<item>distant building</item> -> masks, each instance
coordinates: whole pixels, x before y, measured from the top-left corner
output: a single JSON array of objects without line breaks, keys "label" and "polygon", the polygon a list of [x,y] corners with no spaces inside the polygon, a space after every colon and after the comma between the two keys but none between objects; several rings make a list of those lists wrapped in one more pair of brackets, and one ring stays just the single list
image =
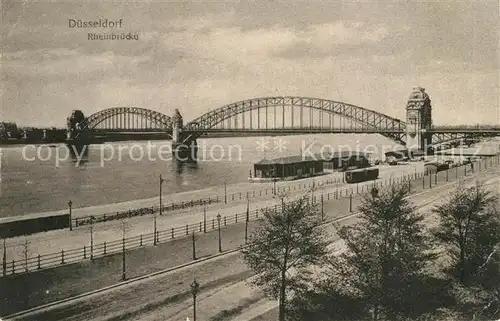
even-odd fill
[{"label": "distant building", "polygon": [[370,166],[369,156],[370,155],[359,151],[341,151],[328,155],[323,155],[319,156],[324,162],[324,168],[332,170],[343,170],[352,169],[365,168]]},{"label": "distant building", "polygon": [[424,151],[419,150],[415,150],[401,149],[403,150],[390,151],[385,153],[386,160],[387,162],[391,162],[403,160],[413,159],[417,158],[417,159],[421,158],[425,155]]},{"label": "distant building", "polygon": [[19,137],[20,133],[20,131],[17,126],[16,123],[12,122],[0,122],[0,137],[5,138],[15,138]]},{"label": "distant building", "polygon": [[254,164],[254,176],[250,179],[253,181],[262,181],[278,179],[281,180],[290,180],[314,176],[323,174],[323,160],[311,157],[299,156],[290,156],[286,157],[283,157],[270,160],[265,158],[262,160]]}]

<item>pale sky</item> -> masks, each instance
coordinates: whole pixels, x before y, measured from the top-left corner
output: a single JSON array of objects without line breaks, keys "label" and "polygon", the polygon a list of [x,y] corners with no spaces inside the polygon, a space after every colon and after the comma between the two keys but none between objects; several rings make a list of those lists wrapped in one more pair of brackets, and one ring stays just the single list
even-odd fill
[{"label": "pale sky", "polygon": [[[155,110],[170,115],[178,107],[186,122],[208,111],[236,101],[264,96],[304,96],[342,101],[404,119],[406,101],[414,86],[424,86],[432,101],[434,124],[499,124],[500,114],[499,63],[499,2],[492,0],[461,1],[451,0],[429,1],[253,1],[249,2],[223,1],[172,2],[168,1],[103,2],[93,1],[20,1],[2,0],[1,41],[1,95],[0,120],[16,121],[19,125],[64,127],[66,118],[73,109],[81,109],[87,116],[102,109],[120,106],[136,106]],[[96,20],[100,19],[123,20],[123,29],[85,29],[69,28],[69,19]],[[139,41],[111,40],[87,40],[87,32],[138,33]]]}]

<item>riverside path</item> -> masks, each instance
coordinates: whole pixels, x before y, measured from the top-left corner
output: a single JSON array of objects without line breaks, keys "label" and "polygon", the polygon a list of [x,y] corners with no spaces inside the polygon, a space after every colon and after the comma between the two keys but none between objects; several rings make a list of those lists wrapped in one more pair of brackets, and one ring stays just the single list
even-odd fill
[{"label": "riverside path", "polygon": [[[80,300],[72,301],[43,310],[46,314],[27,314],[20,319],[33,320],[63,320],[69,318],[76,320],[102,319],[97,315],[115,313],[133,316],[138,312],[127,313],[127,309],[136,309],[144,304],[150,309],[185,297],[191,281],[195,276],[204,287],[213,286],[219,282],[212,279],[219,275],[228,278],[232,275],[239,275],[243,278],[248,277],[247,272],[238,270],[237,262],[234,258],[225,263],[221,262],[214,263],[212,269],[207,268],[209,262],[203,262],[171,273],[180,273],[169,280],[159,280],[170,273],[162,274],[101,292],[94,295],[85,296]],[[121,255],[111,255],[89,262],[56,268],[18,276],[11,279],[2,278],[10,283],[2,287],[2,298],[9,298],[2,303],[2,315],[13,313],[17,311],[55,301],[119,283],[121,275]],[[138,250],[126,252],[128,279],[192,262],[192,243],[189,237]],[[436,177],[425,177],[409,183],[414,194],[425,192],[416,196],[426,200],[431,196],[443,197],[437,193],[441,189],[445,190],[456,185],[457,178],[462,177],[467,171],[457,170],[455,176],[448,173],[447,182],[443,171]],[[244,245],[244,224],[227,225],[222,231],[223,252]],[[209,233],[196,235],[196,254],[198,260],[217,253],[218,240],[216,230]],[[334,200],[324,203],[325,219],[329,220],[349,214],[349,203],[346,199]],[[498,176],[498,168],[492,166],[493,162],[497,163],[499,158],[489,159],[490,165],[474,175],[468,174],[471,180],[482,179],[492,176]],[[353,209],[360,204],[360,196],[354,196],[353,201]],[[27,297],[20,296],[19,286],[24,286],[24,293],[29,293]],[[427,184],[429,178],[438,182],[437,186],[433,181],[431,189]],[[204,277],[206,271],[210,271],[208,280]],[[140,310],[145,311],[143,306]]]},{"label": "riverside path", "polygon": [[[21,272],[24,259],[26,255],[26,248],[33,266],[38,265],[36,259],[40,254],[42,267],[44,258],[60,257],[61,250],[66,252],[68,262],[83,258],[83,247],[86,246],[86,256],[90,256],[90,246],[92,242],[96,251],[104,252],[103,243],[107,244],[107,252],[112,252],[113,244],[121,242],[123,231],[123,221],[110,221],[97,224],[81,226],[70,231],[69,229],[51,231],[6,239],[6,256],[10,266],[13,261],[21,261],[17,269]],[[306,194],[314,182],[318,193],[331,193],[342,189],[345,195],[345,188],[353,188],[355,192],[372,183],[369,182],[360,183],[359,186],[342,183],[342,173],[335,173],[319,177],[283,183],[277,186],[278,191],[284,190],[291,195]],[[192,207],[166,212],[162,215],[156,215],[156,225],[157,231],[170,231],[173,227],[175,230],[175,237],[182,235],[186,225],[200,224],[204,218],[204,207]],[[209,228],[218,214],[234,221],[234,215],[246,213],[247,204],[246,193],[250,191],[239,192],[243,187],[237,188],[232,186],[228,189],[230,198],[227,205],[223,202],[215,203],[206,206],[206,216]],[[151,214],[126,218],[126,238],[143,236],[143,244],[153,243],[154,223],[155,217]],[[409,165],[393,166],[380,166],[380,176],[379,181],[387,181],[423,171],[423,163],[410,163]],[[251,191],[263,191],[248,198],[249,205],[251,211],[276,204],[269,184],[247,184],[254,187]],[[78,254],[72,255],[77,250]],[[7,272],[11,273],[10,267]]]}]

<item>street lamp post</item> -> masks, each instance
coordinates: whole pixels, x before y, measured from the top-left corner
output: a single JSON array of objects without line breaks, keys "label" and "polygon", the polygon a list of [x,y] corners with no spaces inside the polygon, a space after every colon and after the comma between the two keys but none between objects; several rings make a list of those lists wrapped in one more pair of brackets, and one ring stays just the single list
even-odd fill
[{"label": "street lamp post", "polygon": [[245,244],[247,244],[248,238],[248,231],[249,215],[249,201],[247,201],[247,209],[246,213],[245,228]]},{"label": "street lamp post", "polygon": [[351,192],[349,196],[349,212],[352,212],[352,189]]},{"label": "street lamp post", "polygon": [[[160,210],[160,215],[162,215],[162,185],[165,181],[165,179],[163,179],[161,173],[159,176],[159,194]],[[156,238],[156,233],[155,236]]]},{"label": "street lamp post", "polygon": [[68,201],[69,213],[69,225],[70,231],[74,230],[72,228],[72,201],[70,200]]},{"label": "street lamp post", "polygon": [[93,225],[94,219],[93,215],[90,220],[90,259],[93,260],[93,246],[94,248],[93,239],[93,230],[94,226]]},{"label": "street lamp post", "polygon": [[224,182],[224,201],[226,205],[227,203],[227,184],[225,180]]},{"label": "street lamp post", "polygon": [[[159,214],[162,215],[162,206],[163,208],[162,199],[162,186],[163,184],[166,180],[162,178],[162,176],[160,173],[159,178]],[[154,212],[154,227],[153,244],[156,245],[157,243],[158,236],[157,227],[157,221],[156,212]]]},{"label": "street lamp post", "polygon": [[191,290],[193,297],[193,320],[196,321],[196,297],[200,287],[198,282],[197,282],[195,278],[194,281],[190,284]]},{"label": "street lamp post", "polygon": [[222,252],[221,235],[221,217],[220,212],[217,216],[218,226],[218,238],[219,252]]},{"label": "street lamp post", "polygon": [[193,260],[196,260],[196,246],[195,233],[193,229],[192,234],[192,254]]},{"label": "street lamp post", "polygon": [[324,210],[324,198],[322,193],[321,195],[321,211],[322,221],[326,220],[325,219]]},{"label": "street lamp post", "polygon": [[153,244],[156,245],[157,243],[157,219],[156,212],[154,212],[154,227]]},{"label": "street lamp post", "polygon": [[4,236],[3,243],[3,259],[2,264],[3,276],[6,276],[7,270],[7,265],[6,248],[6,240]]},{"label": "street lamp post", "polygon": [[126,270],[125,251],[125,221],[123,221],[122,224],[122,281],[125,281],[126,279]]}]

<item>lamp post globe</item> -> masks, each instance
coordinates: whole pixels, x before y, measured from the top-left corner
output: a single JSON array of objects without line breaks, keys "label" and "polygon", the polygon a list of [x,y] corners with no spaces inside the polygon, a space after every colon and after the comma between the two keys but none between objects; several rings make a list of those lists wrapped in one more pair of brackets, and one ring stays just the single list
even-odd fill
[{"label": "lamp post globe", "polygon": [[191,284],[190,283],[192,293],[195,297],[199,291],[199,287],[200,287],[198,282],[197,282],[195,278]]},{"label": "lamp post globe", "polygon": [[197,282],[195,278],[191,284],[190,283],[191,290],[193,297],[193,317],[194,321],[196,321],[196,296],[199,291],[199,289],[200,287],[198,282]]}]

